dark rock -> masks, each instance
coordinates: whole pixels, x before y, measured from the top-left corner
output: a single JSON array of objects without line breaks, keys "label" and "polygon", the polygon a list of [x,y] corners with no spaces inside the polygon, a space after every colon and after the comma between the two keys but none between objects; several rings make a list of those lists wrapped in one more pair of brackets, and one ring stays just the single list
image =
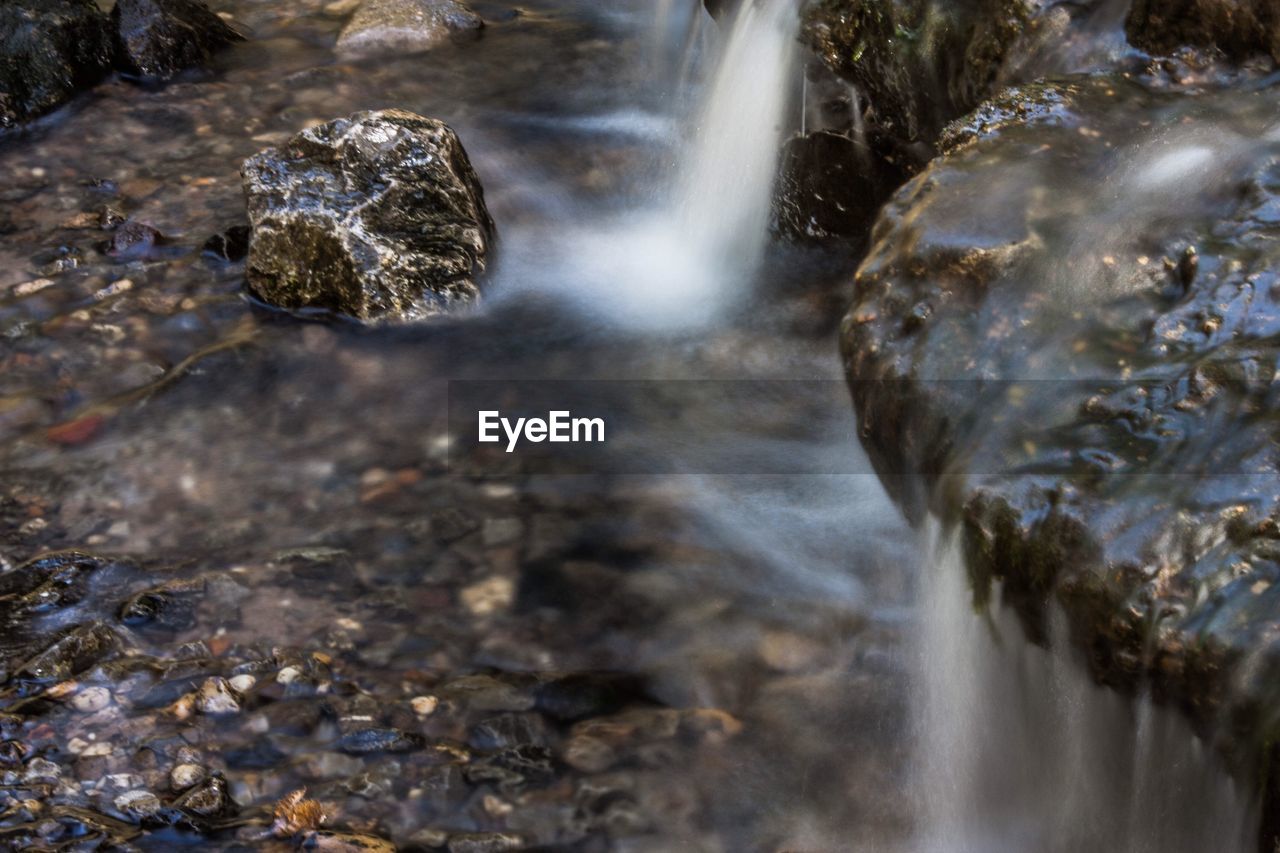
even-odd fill
[{"label": "dark rock", "polygon": [[215,53],[243,38],[202,2],[195,0],[118,0],[111,14],[111,24],[116,42],[116,60],[120,69],[126,73],[144,77],[167,79],[188,68],[209,66]]},{"label": "dark rock", "polygon": [[483,28],[483,20],[462,0],[364,0],[338,39],[337,46],[343,53],[362,54],[381,54],[387,51],[420,51],[432,48],[458,33],[474,32]]},{"label": "dark rock", "polygon": [[31,685],[41,685],[65,680],[85,671],[113,652],[118,647],[119,637],[104,623],[92,623],[70,629],[46,649],[19,666],[13,676],[16,681]]},{"label": "dark rock", "polygon": [[866,144],[837,133],[822,131],[791,139],[785,146],[774,203],[774,230],[783,236],[795,240],[859,239],[864,237],[880,206],[907,177],[900,170],[882,158]]},{"label": "dark rock", "polygon": [[148,224],[133,220],[128,220],[115,229],[105,247],[105,253],[114,258],[129,260],[147,257],[155,248],[163,243],[164,238],[159,230]]},{"label": "dark rock", "polygon": [[550,744],[550,733],[543,716],[532,713],[507,713],[488,718],[473,726],[470,733],[469,742],[475,749],[486,750],[504,749],[517,746],[530,745],[545,747]]},{"label": "dark rock", "polygon": [[366,320],[423,318],[472,304],[479,297],[478,277],[483,271],[494,232],[479,183],[457,136],[441,122],[398,110],[358,114],[304,131],[278,149],[269,149],[245,162],[242,172],[252,228],[247,274],[250,288],[267,303],[289,309],[322,309]]},{"label": "dark rock", "polygon": [[530,786],[536,787],[548,784],[556,777],[551,751],[546,747],[528,745],[506,749],[474,761],[463,770],[467,779],[473,784],[494,784],[500,791],[511,792]]},{"label": "dark rock", "polygon": [[111,69],[112,49],[106,18],[92,0],[7,0],[0,4],[0,128],[12,126],[50,112],[69,100],[78,92],[95,84]]},{"label": "dark rock", "polygon": [[1218,48],[1233,58],[1242,59],[1254,54],[1265,54],[1280,61],[1280,7],[1270,0],[1133,0],[1126,22],[1126,29],[1132,43],[1146,50],[1160,54],[1170,53],[1184,45]]},{"label": "dark rock", "polygon": [[336,744],[339,750],[346,753],[360,755],[385,752],[407,752],[420,749],[424,746],[424,739],[419,735],[392,728],[376,727],[368,727],[349,732],[340,737]]},{"label": "dark rock", "polygon": [[1046,641],[1050,602],[1061,606],[1098,682],[1126,690],[1141,688],[1188,711],[1244,776],[1267,780],[1264,811],[1280,814],[1280,774],[1271,747],[1280,700],[1280,640],[1272,629],[1280,588],[1280,440],[1275,413],[1280,334],[1280,197],[1274,125],[1278,96],[1220,91],[1208,96],[1161,93],[1118,77],[1083,77],[1012,91],[944,135],[946,153],[898,193],[875,228],[875,247],[857,272],[856,299],[843,328],[844,355],[865,444],[884,481],[914,519],[931,513],[959,527],[979,599],[990,598],[996,582],[1034,640]]},{"label": "dark rock", "polygon": [[202,825],[209,820],[219,818],[234,813],[235,807],[229,793],[227,783],[224,777],[215,773],[181,795],[172,803],[175,807],[195,819]]},{"label": "dark rock", "polygon": [[560,721],[573,722],[587,717],[611,714],[631,704],[644,702],[646,698],[644,680],[629,673],[574,673],[552,679],[539,686],[536,699],[538,710]]},{"label": "dark rock", "polygon": [[209,238],[204,245],[202,250],[205,255],[229,263],[236,263],[245,259],[248,253],[251,230],[248,226],[234,226],[221,233],[216,234]]},{"label": "dark rock", "polygon": [[201,582],[173,582],[168,584],[143,591],[133,596],[120,607],[119,618],[124,624],[137,628],[145,627],[168,631],[178,631],[191,627],[195,621],[195,611],[205,587]]}]

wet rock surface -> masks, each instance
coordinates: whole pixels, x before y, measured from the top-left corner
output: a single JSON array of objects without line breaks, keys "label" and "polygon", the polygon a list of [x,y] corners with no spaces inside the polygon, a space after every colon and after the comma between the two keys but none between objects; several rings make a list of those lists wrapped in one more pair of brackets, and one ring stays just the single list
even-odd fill
[{"label": "wet rock surface", "polygon": [[110,14],[115,44],[117,66],[125,73],[149,78],[168,79],[186,69],[208,67],[215,53],[244,38],[199,0],[117,0]]},{"label": "wet rock surface", "polygon": [[346,54],[369,55],[386,50],[405,51],[409,52],[427,50],[460,33],[475,33],[483,27],[483,20],[463,0],[364,0],[338,38],[337,49]]},{"label": "wet rock surface", "polygon": [[79,92],[96,84],[110,71],[113,53],[106,17],[92,0],[10,0],[0,7],[0,129],[22,123],[50,112],[68,101]]},{"label": "wet rock surface", "polygon": [[268,304],[291,309],[321,309],[365,320],[422,318],[463,308],[476,301],[494,230],[479,182],[457,135],[442,122],[399,110],[385,110],[333,121],[302,132],[277,149],[269,149],[245,162],[242,172],[252,228],[247,266],[249,287]]},{"label": "wet rock surface", "polygon": [[[1188,712],[1246,776],[1275,779],[1273,743],[1280,650],[1273,635],[1277,511],[1274,399],[1279,287],[1274,286],[1276,208],[1274,96],[1225,91],[1157,91],[1118,76],[1074,78],[1012,90],[946,131],[943,155],[898,193],[875,228],[874,247],[857,274],[857,299],[845,322],[844,351],[863,436],[883,477],[915,518],[931,512],[960,526],[980,598],[999,593],[1021,616],[1030,636],[1045,640],[1052,608],[1061,606],[1097,680],[1126,691],[1145,691]],[[1267,781],[1261,848],[1270,849],[1276,836],[1277,788]]]}]

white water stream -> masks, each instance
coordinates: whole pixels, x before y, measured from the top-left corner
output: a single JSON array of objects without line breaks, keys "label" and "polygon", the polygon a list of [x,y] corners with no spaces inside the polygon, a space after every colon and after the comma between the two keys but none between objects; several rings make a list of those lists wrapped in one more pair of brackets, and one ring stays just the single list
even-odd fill
[{"label": "white water stream", "polygon": [[1062,614],[1052,620],[1050,651],[1029,644],[1012,610],[995,606],[984,615],[975,611],[960,548],[933,527],[926,548],[932,558],[922,578],[916,700],[916,807],[922,826],[916,849],[930,853],[1223,853],[1253,850],[1256,821],[1247,801],[1212,753],[1180,716],[1145,699],[1134,702],[1094,684],[1071,652]]}]

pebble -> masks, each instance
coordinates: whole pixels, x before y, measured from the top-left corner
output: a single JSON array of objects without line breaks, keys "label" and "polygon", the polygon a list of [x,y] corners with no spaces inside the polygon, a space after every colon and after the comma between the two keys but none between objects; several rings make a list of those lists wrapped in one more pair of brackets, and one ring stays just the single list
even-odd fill
[{"label": "pebble", "polygon": [[226,679],[218,677],[207,679],[201,686],[197,699],[197,706],[202,713],[208,715],[225,715],[238,713],[240,709],[239,703]]},{"label": "pebble", "polygon": [[72,698],[71,703],[76,710],[85,713],[91,713],[104,709],[111,701],[111,693],[107,688],[99,686],[91,686],[83,689]]},{"label": "pebble", "polygon": [[55,784],[61,777],[61,769],[57,764],[42,758],[36,757],[27,764],[22,777],[23,783],[44,783]]},{"label": "pebble", "polygon": [[499,611],[510,608],[515,599],[515,588],[513,580],[506,577],[492,577],[460,590],[460,597],[462,602],[469,612],[476,616],[487,616]]},{"label": "pebble", "polygon": [[429,716],[435,712],[439,704],[439,700],[436,696],[425,695],[413,698],[411,701],[411,706],[414,714],[420,717],[424,717]]},{"label": "pebble", "polygon": [[276,681],[283,685],[287,685],[298,679],[302,674],[302,670],[294,666],[288,666],[281,669],[276,676]]},{"label": "pebble", "polygon": [[204,768],[197,764],[185,763],[174,767],[170,774],[170,785],[175,792],[183,791],[200,783],[207,776]]},{"label": "pebble", "polygon": [[228,682],[231,688],[238,693],[243,694],[247,693],[256,683],[256,679],[253,675],[247,674],[242,674],[232,677]]},{"label": "pebble", "polygon": [[119,796],[113,801],[116,809],[126,815],[136,819],[151,817],[159,812],[161,807],[161,802],[157,796],[149,791],[141,789],[134,789]]}]

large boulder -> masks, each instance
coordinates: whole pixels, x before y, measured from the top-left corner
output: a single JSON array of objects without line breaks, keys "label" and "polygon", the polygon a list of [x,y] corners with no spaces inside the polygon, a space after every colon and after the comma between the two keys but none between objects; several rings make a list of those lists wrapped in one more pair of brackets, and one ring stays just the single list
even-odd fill
[{"label": "large boulder", "polygon": [[419,318],[444,313],[474,302],[479,297],[479,281],[495,231],[477,178],[457,135],[442,122],[399,110],[360,113],[303,131],[279,148],[267,149],[244,163],[242,173],[253,230],[247,266],[248,286],[267,303],[290,309],[322,309],[365,320]]},{"label": "large boulder", "polygon": [[0,127],[9,127],[50,112],[70,99],[79,91],[95,84],[111,69],[112,47],[106,19],[92,0],[4,0],[0,5]]},{"label": "large boulder", "polygon": [[844,355],[865,444],[883,477],[913,518],[931,513],[960,528],[978,596],[1001,592],[1034,639],[1044,641],[1051,602],[1061,606],[1097,680],[1124,690],[1144,690],[1187,711],[1243,773],[1264,783],[1263,849],[1280,840],[1280,757],[1271,746],[1280,738],[1280,438],[1280,137],[1275,120],[1280,94],[1271,90],[1190,95],[1155,91],[1120,76],[1094,76],[1037,84],[1009,92],[942,135],[942,156],[897,193],[874,230],[874,247],[856,275],[856,299],[843,328]]},{"label": "large boulder", "polygon": [[338,37],[338,50],[352,54],[374,54],[389,50],[407,52],[427,50],[447,40],[458,33],[479,31],[483,26],[483,19],[461,0],[365,0]]},{"label": "large boulder", "polygon": [[189,68],[208,66],[217,52],[243,38],[200,0],[117,0],[110,16],[116,42],[117,61],[121,70],[129,74],[166,80]]}]

